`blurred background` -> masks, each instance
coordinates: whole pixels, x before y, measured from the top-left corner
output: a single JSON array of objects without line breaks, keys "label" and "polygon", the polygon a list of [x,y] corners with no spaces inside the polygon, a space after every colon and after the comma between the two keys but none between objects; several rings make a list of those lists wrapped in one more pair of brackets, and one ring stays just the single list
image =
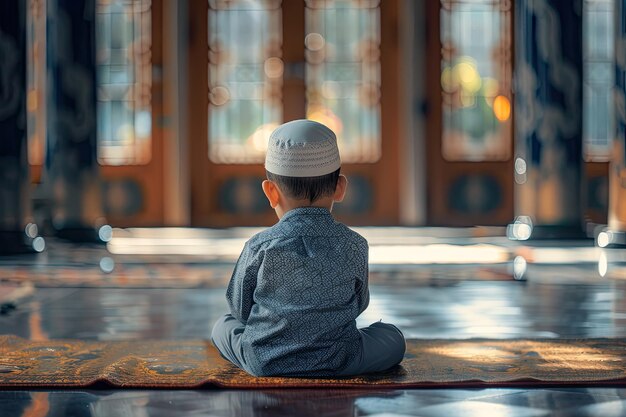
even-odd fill
[{"label": "blurred background", "polygon": [[[381,319],[398,325],[408,338],[577,338],[626,336],[626,250],[626,190],[626,0],[0,0],[0,255],[0,286],[0,336],[10,334],[37,341],[67,338],[91,340],[209,339],[213,322],[229,309],[223,295],[245,240],[277,219],[261,192],[265,146],[272,129],[286,121],[305,117],[328,125],[337,135],[349,186],[347,198],[332,211],[369,240],[371,304],[358,320],[359,327]],[[582,415],[624,415],[626,389],[602,390],[582,386],[565,393],[558,389],[455,391],[437,401],[429,391],[403,390],[397,400],[380,403],[367,392],[345,400],[310,394],[342,415],[379,414],[391,408],[403,415],[415,414],[424,403],[440,402],[449,410],[419,415],[458,415],[458,399],[479,415],[545,415],[569,405]],[[171,410],[229,415],[256,407],[249,415],[292,415],[294,400],[251,400],[257,392],[205,391],[194,393],[106,393],[24,391],[0,393],[0,409],[24,410],[24,415],[57,415],[110,416],[108,410],[139,409],[135,415],[172,415]],[[489,394],[497,404],[478,403]]]},{"label": "blurred background", "polygon": [[625,11],[613,0],[586,0],[569,3],[521,1],[297,0],[15,0],[2,3],[0,83],[2,143],[0,147],[0,225],[6,237],[32,223],[40,230],[85,237],[102,226],[262,226],[276,221],[260,190],[267,137],[278,124],[302,117],[325,123],[336,132],[350,186],[347,200],[336,207],[338,218],[351,225],[461,226],[523,224],[562,237],[590,235],[594,226],[609,223],[618,232],[626,229],[624,147],[624,41],[614,23],[623,21]]}]

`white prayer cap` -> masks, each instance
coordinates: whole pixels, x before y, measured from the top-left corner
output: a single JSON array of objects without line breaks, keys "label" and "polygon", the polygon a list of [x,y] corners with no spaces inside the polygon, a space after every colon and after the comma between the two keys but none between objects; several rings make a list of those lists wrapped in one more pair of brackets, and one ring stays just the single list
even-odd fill
[{"label": "white prayer cap", "polygon": [[265,162],[265,169],[273,174],[292,177],[313,177],[325,175],[333,172],[340,168],[341,163],[335,134],[326,126],[317,122],[309,120],[294,120],[277,127],[270,136]]}]

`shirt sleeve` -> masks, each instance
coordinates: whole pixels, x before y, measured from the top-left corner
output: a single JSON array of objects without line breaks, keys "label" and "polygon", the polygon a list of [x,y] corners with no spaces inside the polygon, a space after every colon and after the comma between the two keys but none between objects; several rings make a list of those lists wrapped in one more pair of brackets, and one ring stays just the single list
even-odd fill
[{"label": "shirt sleeve", "polygon": [[356,291],[359,310],[359,314],[363,312],[368,307],[370,299],[369,292],[368,279],[369,275],[368,254],[369,248],[366,240],[364,241],[360,248],[361,254],[359,265],[358,276],[356,284]]},{"label": "shirt sleeve", "polygon": [[250,247],[249,242],[246,242],[243,250],[237,262],[230,281],[227,291],[226,296],[232,315],[239,320],[242,324],[246,324],[252,307],[254,303],[253,296],[256,286],[258,271],[262,261],[262,253],[259,251],[253,251]]}]

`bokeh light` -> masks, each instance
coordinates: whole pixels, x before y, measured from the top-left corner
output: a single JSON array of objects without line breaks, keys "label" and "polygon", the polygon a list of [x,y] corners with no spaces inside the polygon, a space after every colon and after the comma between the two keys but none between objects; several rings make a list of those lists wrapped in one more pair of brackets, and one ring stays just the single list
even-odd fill
[{"label": "bokeh light", "polygon": [[493,104],[493,108],[494,114],[499,121],[504,122],[510,118],[511,110],[511,105],[509,100],[506,96],[498,95],[494,100]]}]

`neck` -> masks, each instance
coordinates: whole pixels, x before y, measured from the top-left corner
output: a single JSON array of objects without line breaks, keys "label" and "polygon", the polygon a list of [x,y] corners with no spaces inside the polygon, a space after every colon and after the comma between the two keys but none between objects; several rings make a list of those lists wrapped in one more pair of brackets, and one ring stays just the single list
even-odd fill
[{"label": "neck", "polygon": [[333,201],[332,197],[325,197],[317,200],[312,203],[307,200],[296,200],[283,198],[282,200],[276,208],[276,212],[279,219],[287,212],[296,208],[307,207],[314,207],[325,208],[331,211],[333,206]]}]

